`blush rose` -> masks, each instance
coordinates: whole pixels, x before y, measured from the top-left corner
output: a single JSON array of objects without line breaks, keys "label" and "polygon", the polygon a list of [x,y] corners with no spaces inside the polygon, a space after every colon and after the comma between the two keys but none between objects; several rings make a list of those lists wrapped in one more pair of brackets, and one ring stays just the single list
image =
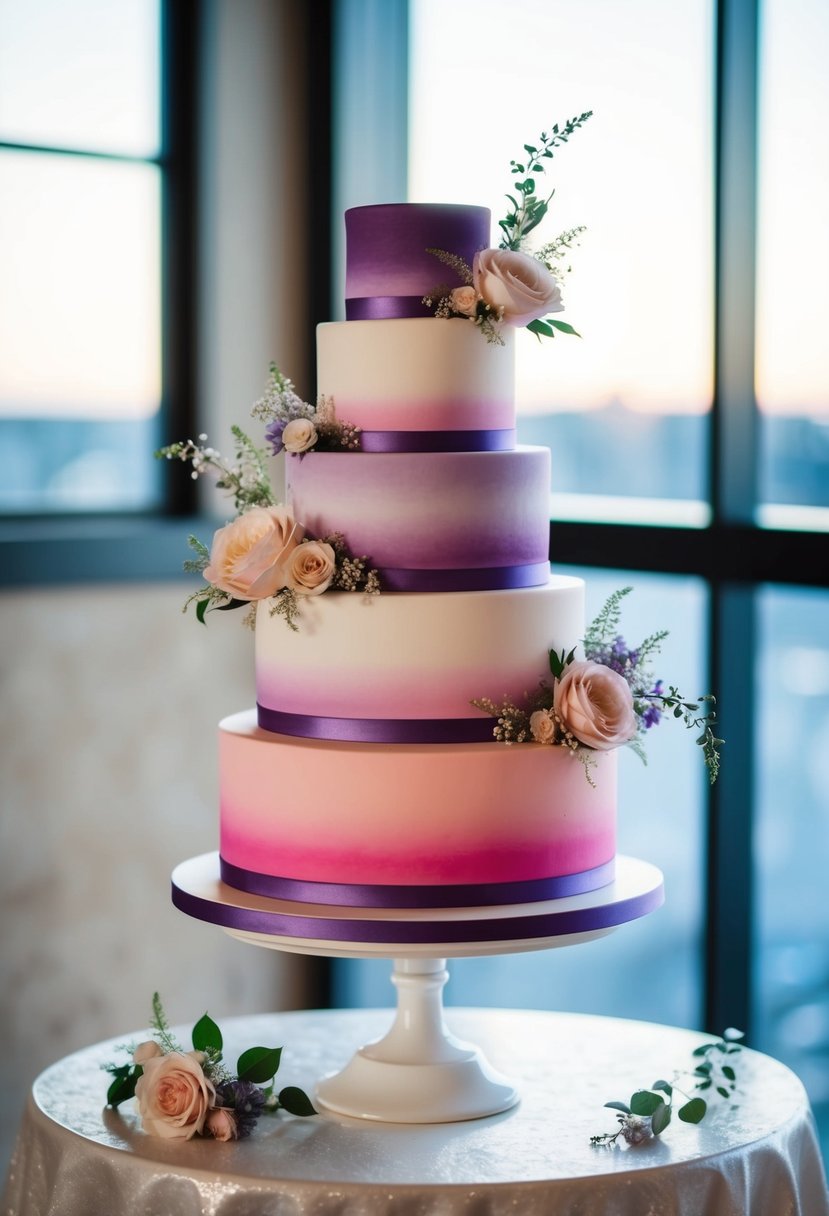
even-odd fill
[{"label": "blush rose", "polygon": [[335,574],[335,555],[333,547],[326,542],[308,541],[299,545],[290,556],[287,569],[288,584],[298,595],[319,595],[328,588]]},{"label": "blush rose", "polygon": [[205,1131],[218,1141],[225,1142],[239,1138],[239,1131],[237,1121],[233,1111],[225,1107],[213,1107],[208,1113],[205,1122]]},{"label": "blush rose", "polygon": [[531,714],[529,722],[531,734],[535,742],[546,744],[554,743],[555,733],[555,724],[548,710],[537,710]]},{"label": "blush rose", "polygon": [[486,249],[477,253],[473,261],[473,282],[475,290],[491,307],[499,311],[504,322],[517,327],[523,326],[550,313],[564,311],[559,284],[553,274],[538,260],[517,251],[497,249]]},{"label": "blush rose", "polygon": [[462,286],[452,290],[450,297],[450,305],[452,310],[465,316],[474,317],[477,310],[478,296],[473,286]]},{"label": "blush rose", "polygon": [[318,433],[313,423],[307,418],[298,418],[290,421],[285,425],[281,435],[282,444],[287,452],[296,454],[306,452],[316,444],[318,437]]},{"label": "blush rose", "polygon": [[563,725],[582,743],[598,750],[610,750],[632,739],[637,732],[638,725],[630,687],[622,676],[602,664],[588,661],[575,661],[569,665],[561,679],[556,682],[554,693],[554,708]]},{"label": "blush rose", "polygon": [[209,563],[203,574],[208,582],[240,600],[256,600],[269,597],[286,586],[286,563],[304,535],[304,528],[294,520],[283,507],[262,507],[249,510],[215,533]]},{"label": "blush rose", "polygon": [[215,1100],[215,1087],[205,1076],[201,1064],[200,1053],[169,1052],[143,1060],[143,1073],[136,1083],[135,1094],[144,1127],[148,1134],[168,1139],[187,1139],[202,1133],[207,1115]]}]

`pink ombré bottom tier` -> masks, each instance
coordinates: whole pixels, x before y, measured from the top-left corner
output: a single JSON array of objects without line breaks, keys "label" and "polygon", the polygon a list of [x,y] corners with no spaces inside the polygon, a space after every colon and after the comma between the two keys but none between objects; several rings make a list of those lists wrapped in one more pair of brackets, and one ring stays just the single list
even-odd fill
[{"label": "pink ombr\u00e9 bottom tier", "polygon": [[293,738],[260,729],[253,710],[225,719],[220,726],[221,859],[223,880],[239,889],[279,898],[367,907],[452,907],[558,898],[596,889],[612,881],[616,844],[616,754],[596,753],[588,776],[579,760],[563,749],[534,744],[372,744]]}]

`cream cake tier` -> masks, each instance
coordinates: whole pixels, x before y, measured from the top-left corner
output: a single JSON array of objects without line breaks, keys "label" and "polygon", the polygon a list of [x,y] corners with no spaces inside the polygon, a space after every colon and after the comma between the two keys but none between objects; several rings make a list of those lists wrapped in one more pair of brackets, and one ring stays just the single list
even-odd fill
[{"label": "cream cake tier", "polygon": [[496,450],[515,447],[514,364],[513,330],[504,331],[504,346],[486,342],[474,324],[453,319],[419,318],[326,323],[317,328],[318,387],[321,394],[333,398],[337,418],[361,428],[362,451]]},{"label": "cream cake tier", "polygon": [[471,705],[472,698],[518,698],[534,690],[545,673],[543,666],[548,649],[569,651],[583,636],[584,583],[575,577],[548,575],[545,587],[480,592],[383,594],[375,597],[331,593],[303,599],[297,631],[290,631],[281,617],[271,616],[266,602],[258,607],[255,637],[256,688],[262,724],[282,733],[326,735],[316,718],[336,719],[327,729],[337,737],[389,742],[406,736],[394,723],[423,721],[425,732],[409,726],[410,737],[439,742],[462,733],[467,722],[474,739],[491,740],[493,720]]},{"label": "cream cake tier", "polygon": [[460,906],[548,898],[594,889],[612,880],[615,852],[616,754],[597,752],[588,782],[581,762],[564,749],[500,744],[382,745],[289,738],[260,729],[253,710],[228,718],[220,724],[221,855],[224,881],[255,893],[315,902],[397,906]]},{"label": "cream cake tier", "polygon": [[339,531],[346,537],[351,554],[368,556],[370,565],[378,569],[382,587],[390,591],[407,590],[446,591],[541,585],[548,574],[550,454],[547,448],[518,447],[515,451],[412,453],[312,452],[286,460],[287,495],[295,518],[302,520],[309,533],[319,538]]}]

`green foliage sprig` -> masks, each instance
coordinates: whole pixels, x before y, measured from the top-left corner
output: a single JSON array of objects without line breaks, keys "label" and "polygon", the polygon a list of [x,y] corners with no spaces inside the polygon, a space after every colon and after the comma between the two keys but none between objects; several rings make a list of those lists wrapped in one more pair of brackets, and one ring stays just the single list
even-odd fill
[{"label": "green foliage sprig", "polygon": [[[729,1101],[737,1088],[736,1056],[741,1050],[740,1042],[744,1037],[743,1032],[730,1028],[721,1037],[702,1044],[693,1051],[692,1056],[698,1061],[693,1069],[676,1071],[672,1081],[657,1080],[649,1087],[635,1091],[628,1103],[616,1100],[605,1103],[605,1107],[616,1110],[619,1127],[615,1132],[590,1136],[590,1143],[595,1146],[612,1146],[620,1137],[631,1146],[639,1145],[661,1135],[671,1123],[677,1093],[685,1100],[676,1110],[678,1119],[689,1124],[699,1124],[707,1115],[710,1106],[700,1094],[708,1092]],[[693,1095],[680,1087],[679,1080],[693,1087]]]},{"label": "green foliage sprig", "polygon": [[570,136],[592,116],[593,111],[587,111],[576,117],[569,119],[561,126],[555,124],[550,133],[542,132],[537,146],[529,144],[524,145],[525,156],[522,161],[510,160],[511,172],[516,179],[513,184],[517,197],[508,193],[507,198],[511,205],[510,210],[504,219],[498,222],[502,232],[500,248],[519,251],[528,235],[545,218],[554,190],[545,199],[536,195],[536,176],[546,171],[545,162],[553,158],[553,149],[567,142]]}]

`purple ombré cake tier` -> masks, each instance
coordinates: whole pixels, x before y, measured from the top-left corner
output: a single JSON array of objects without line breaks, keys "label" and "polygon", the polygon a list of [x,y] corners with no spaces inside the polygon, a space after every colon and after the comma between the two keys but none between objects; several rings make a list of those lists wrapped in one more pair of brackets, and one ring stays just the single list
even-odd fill
[{"label": "purple ombr\u00e9 cake tier", "polygon": [[550,454],[547,448],[520,447],[512,451],[416,453],[312,453],[287,461],[287,491],[293,514],[318,538],[342,531],[353,554],[366,557],[379,572],[383,589],[394,591],[454,591],[546,585],[548,575]]},{"label": "purple ombr\u00e9 cake tier", "polygon": [[437,248],[460,257],[470,265],[476,252],[488,246],[490,237],[490,213],[487,208],[459,205],[415,204],[384,204],[350,209],[345,214],[347,244],[346,275],[346,318],[350,320],[429,316],[432,311],[422,304],[422,298],[441,284],[460,285],[460,277],[427,250]]}]

